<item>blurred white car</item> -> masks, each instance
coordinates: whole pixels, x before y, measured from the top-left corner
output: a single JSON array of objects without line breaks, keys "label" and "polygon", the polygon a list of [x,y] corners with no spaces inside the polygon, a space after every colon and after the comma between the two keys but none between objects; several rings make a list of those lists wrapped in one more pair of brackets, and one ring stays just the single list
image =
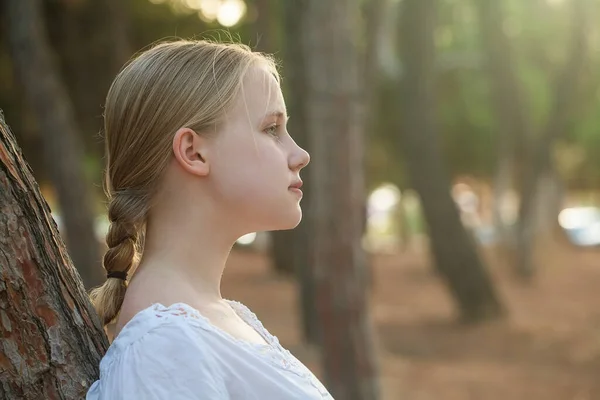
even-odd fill
[{"label": "blurred white car", "polygon": [[575,207],[562,210],[558,217],[560,226],[564,229],[568,237],[575,245],[588,247],[600,245],[600,208],[594,207]]}]

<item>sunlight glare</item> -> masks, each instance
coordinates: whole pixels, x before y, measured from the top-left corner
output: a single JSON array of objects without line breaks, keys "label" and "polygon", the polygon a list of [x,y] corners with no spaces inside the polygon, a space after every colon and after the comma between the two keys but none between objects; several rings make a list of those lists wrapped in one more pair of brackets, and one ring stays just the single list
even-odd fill
[{"label": "sunlight glare", "polygon": [[241,245],[248,245],[252,244],[255,240],[257,236],[257,234],[255,233],[250,233],[245,235],[244,235],[237,240],[237,243]]},{"label": "sunlight glare", "polygon": [[202,3],[205,1],[203,0],[182,0],[185,6],[193,10],[197,11],[201,9],[202,7]]},{"label": "sunlight glare", "polygon": [[241,20],[244,15],[246,11],[246,3],[242,0],[226,0],[221,3],[216,19],[222,25],[226,27],[231,27],[237,24]]},{"label": "sunlight glare", "polygon": [[199,10],[202,15],[206,20],[210,21],[214,21],[217,17],[222,6],[221,0],[199,0]]},{"label": "sunlight glare", "polygon": [[572,208],[567,208],[561,211],[558,218],[560,226],[565,229],[579,229],[591,225],[600,219],[600,209],[593,207],[574,207]]},{"label": "sunlight glare", "polygon": [[400,191],[396,185],[390,184],[384,184],[379,187],[373,191],[369,197],[369,204],[374,210],[381,211],[387,211],[391,209],[399,202],[400,198]]}]

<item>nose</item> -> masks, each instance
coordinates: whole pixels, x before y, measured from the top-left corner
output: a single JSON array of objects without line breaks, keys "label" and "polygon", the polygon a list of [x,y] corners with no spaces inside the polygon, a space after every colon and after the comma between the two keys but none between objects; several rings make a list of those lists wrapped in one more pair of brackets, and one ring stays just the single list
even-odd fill
[{"label": "nose", "polygon": [[299,146],[294,142],[294,148],[290,155],[289,161],[290,169],[295,170],[299,170],[303,168],[310,163],[310,156],[308,152]]}]

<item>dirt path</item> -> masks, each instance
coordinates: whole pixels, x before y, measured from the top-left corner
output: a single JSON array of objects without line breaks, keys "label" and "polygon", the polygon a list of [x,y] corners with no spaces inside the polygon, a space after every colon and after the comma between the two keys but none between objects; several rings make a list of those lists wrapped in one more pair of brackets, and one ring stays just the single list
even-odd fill
[{"label": "dirt path", "polygon": [[[600,252],[582,251],[550,246],[541,252],[538,258],[543,269],[534,285],[527,287],[513,280],[508,270],[486,254],[500,293],[507,305],[509,313],[506,320],[476,327],[466,327],[455,324],[453,306],[441,282],[427,269],[428,262],[424,256],[414,253],[395,256],[374,257],[375,289],[372,299],[372,317],[375,322],[380,356],[384,400],[454,400],[506,400],[585,400],[600,399]],[[320,376],[318,354],[300,343],[295,287],[292,282],[269,275],[268,259],[259,254],[236,252],[231,257],[224,279],[223,296],[242,301],[255,311],[268,329]]]}]

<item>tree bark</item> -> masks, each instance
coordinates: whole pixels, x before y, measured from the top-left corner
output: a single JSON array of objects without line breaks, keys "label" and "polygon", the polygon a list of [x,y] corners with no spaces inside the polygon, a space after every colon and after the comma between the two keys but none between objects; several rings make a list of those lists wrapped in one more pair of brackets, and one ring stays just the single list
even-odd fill
[{"label": "tree bark", "polygon": [[553,172],[552,157],[551,153],[553,146],[562,133],[567,130],[571,108],[572,100],[577,93],[578,86],[587,54],[587,28],[588,22],[586,0],[572,0],[572,36],[570,48],[565,65],[556,80],[553,101],[546,127],[540,136],[535,142],[535,146],[531,146],[532,152],[532,160],[525,171],[521,189],[521,203],[519,211],[517,262],[516,267],[518,275],[526,281],[530,280],[535,272],[533,257],[533,250],[537,223],[535,207],[540,195],[540,182],[543,176],[552,176]]},{"label": "tree bark", "polygon": [[98,377],[100,360],[109,345],[99,320],[88,299],[80,279],[70,260],[49,210],[11,132],[0,113],[0,276],[0,363],[0,398],[8,400],[71,399],[82,399],[91,383]]},{"label": "tree bark", "polygon": [[83,171],[83,153],[73,108],[59,74],[49,46],[41,14],[39,0],[8,0],[5,2],[8,25],[8,38],[15,71],[19,77],[26,97],[35,115],[38,126],[41,132],[41,145],[50,177],[57,190],[61,212],[64,220],[68,247],[73,260],[88,287],[98,284],[104,279],[102,275],[100,248],[94,232],[94,217],[90,194]]},{"label": "tree bark", "polygon": [[497,317],[503,312],[491,280],[475,249],[475,245],[463,226],[456,206],[450,195],[450,183],[444,172],[440,147],[435,125],[434,76],[434,34],[436,15],[436,0],[404,0],[401,15],[400,41],[404,73],[400,92],[402,120],[399,130],[399,147],[404,154],[410,179],[421,199],[425,218],[428,224],[430,241],[437,270],[447,283],[465,321],[477,321]]},{"label": "tree bark", "polygon": [[323,1],[319,0],[308,0],[302,35],[306,75],[307,131],[309,135],[313,160],[309,172],[311,202],[310,235],[316,281],[316,300],[321,329],[325,380],[333,396],[338,400],[357,399],[376,399],[379,395],[375,357],[366,295],[365,274],[366,261],[362,241],[365,196],[363,135],[365,118],[362,90],[359,83],[362,61],[354,39],[358,22],[358,3],[350,0]]}]

